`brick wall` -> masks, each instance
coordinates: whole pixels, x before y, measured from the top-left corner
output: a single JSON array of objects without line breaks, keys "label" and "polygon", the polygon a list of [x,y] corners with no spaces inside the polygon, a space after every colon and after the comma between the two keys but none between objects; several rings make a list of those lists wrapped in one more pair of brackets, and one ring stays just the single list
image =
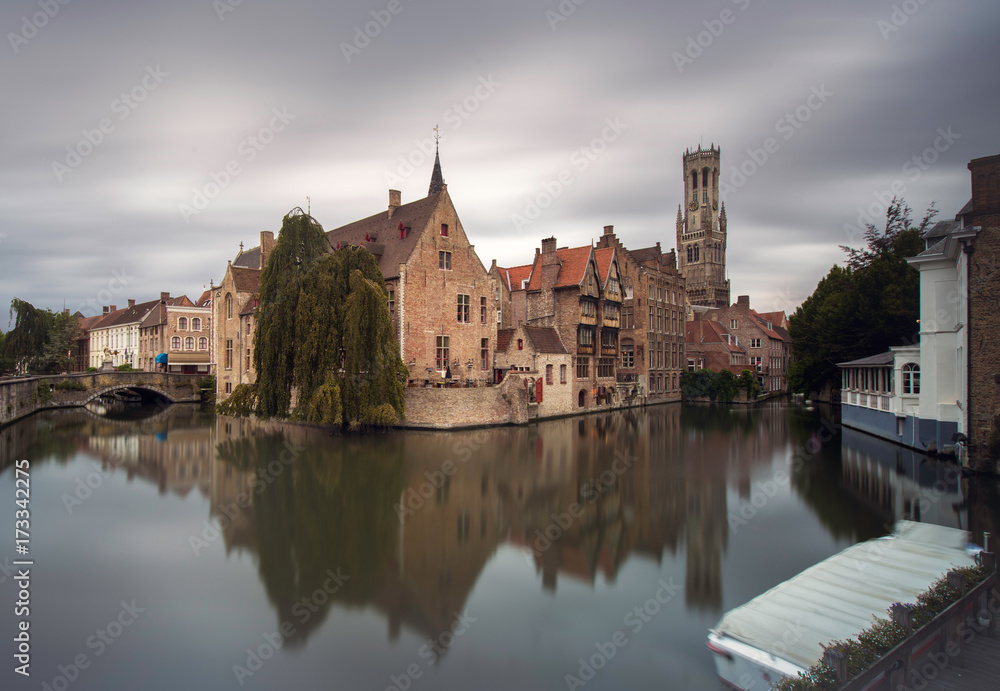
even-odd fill
[{"label": "brick wall", "polygon": [[400,426],[426,428],[449,428],[504,424],[522,424],[528,421],[528,410],[527,397],[521,378],[508,376],[500,385],[491,387],[457,388],[430,388],[418,387],[405,389],[405,417]]}]

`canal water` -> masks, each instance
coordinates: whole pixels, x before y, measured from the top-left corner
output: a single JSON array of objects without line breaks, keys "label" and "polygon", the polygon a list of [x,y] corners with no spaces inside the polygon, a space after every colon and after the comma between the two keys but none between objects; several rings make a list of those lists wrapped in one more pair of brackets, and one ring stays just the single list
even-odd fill
[{"label": "canal water", "polygon": [[[191,406],[174,406],[144,419],[108,419],[83,410],[42,413],[0,430],[0,526],[11,526],[0,546],[0,632],[3,688],[132,690],[269,689],[718,689],[705,633],[724,613],[855,542],[886,534],[899,517],[994,533],[1000,522],[996,481],[963,479],[953,466],[839,427],[834,414],[777,401],[749,408],[666,405],[510,427],[445,433],[412,431],[333,437],[320,430],[216,417]],[[13,529],[16,459],[30,461],[30,615],[14,617]],[[30,620],[30,681],[13,674],[13,638],[20,619]]]}]

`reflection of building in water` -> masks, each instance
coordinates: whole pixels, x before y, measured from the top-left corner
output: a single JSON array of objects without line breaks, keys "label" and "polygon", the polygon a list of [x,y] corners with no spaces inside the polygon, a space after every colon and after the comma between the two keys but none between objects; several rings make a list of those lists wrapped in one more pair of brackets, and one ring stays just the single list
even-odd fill
[{"label": "reflection of building in water", "polygon": [[960,483],[960,470],[956,465],[924,456],[914,451],[845,427],[842,433],[842,480],[845,487],[893,521],[900,519],[926,522],[949,527],[963,528],[964,505]]}]

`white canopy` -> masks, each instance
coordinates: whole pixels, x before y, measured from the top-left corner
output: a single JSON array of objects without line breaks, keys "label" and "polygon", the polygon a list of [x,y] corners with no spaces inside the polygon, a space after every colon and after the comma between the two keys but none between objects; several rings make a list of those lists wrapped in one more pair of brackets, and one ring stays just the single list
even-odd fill
[{"label": "white canopy", "polygon": [[966,531],[900,520],[893,535],[857,544],[825,560],[724,615],[712,632],[738,640],[805,669],[820,661],[823,654],[823,644],[854,637],[873,623],[876,617],[888,618],[887,610],[896,602],[911,603],[934,582],[952,568],[974,565],[973,557],[966,550],[968,542]]}]

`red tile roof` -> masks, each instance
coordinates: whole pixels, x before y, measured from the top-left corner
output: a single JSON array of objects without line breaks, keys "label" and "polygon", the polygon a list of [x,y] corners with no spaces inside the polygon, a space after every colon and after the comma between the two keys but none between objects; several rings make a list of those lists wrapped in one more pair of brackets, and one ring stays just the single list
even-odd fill
[{"label": "red tile roof", "polygon": [[252,293],[257,292],[259,288],[262,271],[258,269],[247,268],[232,266],[231,269],[233,276],[235,287],[238,292],[248,292]]},{"label": "red tile roof", "polygon": [[568,352],[557,331],[552,327],[522,326],[531,343],[536,353],[557,354],[564,354]]},{"label": "red tile roof", "polygon": [[602,289],[606,286],[610,271],[610,269],[615,257],[615,247],[599,248],[594,251],[595,258],[597,265]]},{"label": "red tile roof", "polygon": [[497,329],[497,339],[496,352],[506,352],[514,333],[516,329],[509,328],[507,329]]},{"label": "red tile roof", "polygon": [[523,289],[522,284],[523,281],[530,278],[533,266],[532,264],[525,265],[506,268],[498,267],[501,278],[507,286],[508,290],[512,292]]},{"label": "red tile roof", "polygon": [[[556,250],[560,268],[554,288],[573,287],[580,286],[586,274],[586,270],[593,254],[593,246],[583,246],[575,248],[562,248]],[[534,261],[530,280],[526,290],[541,290],[541,270],[543,254],[537,254]]]}]

